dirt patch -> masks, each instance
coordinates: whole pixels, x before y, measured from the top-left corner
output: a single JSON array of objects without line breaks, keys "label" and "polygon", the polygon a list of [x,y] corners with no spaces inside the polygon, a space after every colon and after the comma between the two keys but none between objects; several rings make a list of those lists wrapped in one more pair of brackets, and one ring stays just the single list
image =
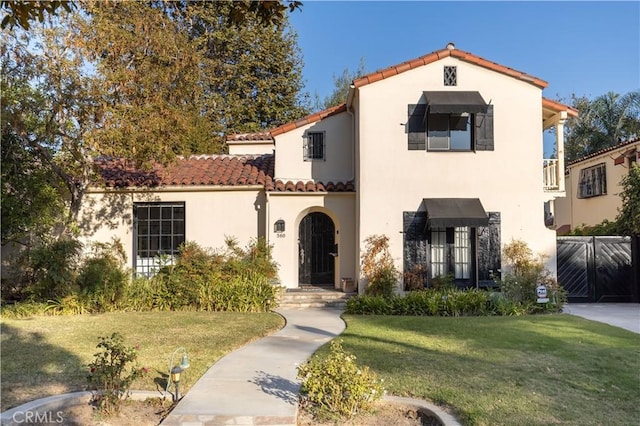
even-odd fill
[{"label": "dirt patch", "polygon": [[335,425],[353,426],[443,426],[439,419],[430,413],[409,405],[395,403],[388,401],[379,401],[373,413],[358,415],[350,421],[327,421],[323,422],[316,420],[308,410],[300,408],[299,412],[298,421],[298,426],[337,426]]},{"label": "dirt patch", "polygon": [[153,398],[143,401],[128,400],[122,403],[120,413],[116,416],[106,417],[102,416],[89,404],[83,404],[67,408],[59,411],[48,413],[41,413],[40,422],[32,422],[24,423],[34,426],[47,426],[63,424],[67,426],[158,426],[174,406],[170,403],[159,398]]}]

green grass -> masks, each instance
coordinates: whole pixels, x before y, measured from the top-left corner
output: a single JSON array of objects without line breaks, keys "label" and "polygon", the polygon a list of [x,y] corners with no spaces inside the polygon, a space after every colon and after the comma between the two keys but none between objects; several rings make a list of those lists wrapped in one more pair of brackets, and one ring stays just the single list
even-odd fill
[{"label": "green grass", "polygon": [[359,363],[370,366],[384,381],[386,390],[391,394],[426,399],[451,408],[460,421],[468,425],[636,425],[640,416],[640,335],[625,330],[563,314],[515,317],[406,317],[345,315],[347,329],[342,336],[345,350],[356,354]]},{"label": "green grass", "polygon": [[138,356],[139,364],[150,369],[149,376],[134,383],[133,388],[144,390],[164,389],[172,353],[178,346],[186,347],[191,365],[181,379],[181,391],[187,391],[203,373],[225,354],[251,341],[268,334],[284,325],[282,317],[276,314],[214,312],[148,312],[144,313],[111,313],[95,315],[63,316],[39,316],[26,319],[1,319],[1,411],[37,398],[68,392],[86,389],[87,364],[93,360],[99,336],[108,336],[115,332],[121,333],[127,346],[139,346]]}]

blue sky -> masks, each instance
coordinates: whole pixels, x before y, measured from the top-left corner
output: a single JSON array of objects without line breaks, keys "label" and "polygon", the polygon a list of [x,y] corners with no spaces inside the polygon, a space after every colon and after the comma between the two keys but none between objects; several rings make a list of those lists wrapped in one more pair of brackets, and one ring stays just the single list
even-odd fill
[{"label": "blue sky", "polygon": [[305,90],[324,99],[333,89],[333,76],[341,74],[345,68],[356,71],[362,57],[368,72],[394,65],[445,47],[448,41],[454,42],[457,48],[535,76],[550,83],[543,96],[568,102],[572,94],[594,97],[610,91],[625,93],[640,88],[640,1],[612,2],[514,2],[356,1],[303,1],[302,10],[292,13],[289,20],[297,33],[304,63]]}]

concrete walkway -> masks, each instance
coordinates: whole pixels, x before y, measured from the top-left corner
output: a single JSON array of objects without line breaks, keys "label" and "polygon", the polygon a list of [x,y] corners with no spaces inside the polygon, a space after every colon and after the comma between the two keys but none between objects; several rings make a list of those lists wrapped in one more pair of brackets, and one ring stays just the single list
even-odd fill
[{"label": "concrete walkway", "polygon": [[640,334],[640,304],[636,303],[589,303],[579,304],[567,303],[562,312],[582,317],[587,319],[604,323],[629,330]]},{"label": "concrete walkway", "polygon": [[297,378],[297,367],[306,360],[322,345],[337,336],[346,328],[340,316],[342,309],[311,308],[302,310],[278,310],[286,318],[286,326],[278,332],[247,345],[225,356],[209,369],[188,392],[161,424],[165,426],[264,425],[296,425],[298,397],[300,384]]}]

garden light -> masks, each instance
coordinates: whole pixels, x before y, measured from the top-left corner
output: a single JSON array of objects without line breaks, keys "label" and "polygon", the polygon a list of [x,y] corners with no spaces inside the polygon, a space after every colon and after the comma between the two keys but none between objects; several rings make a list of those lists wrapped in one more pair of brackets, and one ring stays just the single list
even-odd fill
[{"label": "garden light", "polygon": [[[181,375],[185,370],[189,368],[190,364],[187,355],[186,349],[184,347],[180,347],[175,349],[171,357],[169,367],[169,377],[167,381],[167,385],[165,391],[168,392],[170,384],[173,383],[174,384],[175,392],[173,396],[175,401],[177,402],[179,398],[179,384]],[[180,364],[178,365],[174,363],[174,359],[177,353],[182,352],[182,358]]]}]

